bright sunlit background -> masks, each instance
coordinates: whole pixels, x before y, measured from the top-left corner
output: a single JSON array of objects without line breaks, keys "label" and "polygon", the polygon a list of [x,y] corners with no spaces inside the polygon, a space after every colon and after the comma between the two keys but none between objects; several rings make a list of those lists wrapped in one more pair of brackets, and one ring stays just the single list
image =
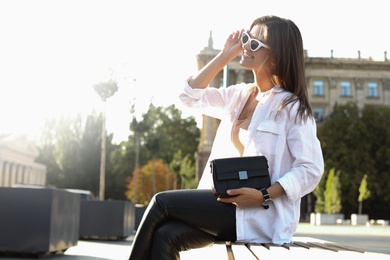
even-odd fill
[{"label": "bright sunlit background", "polygon": [[0,134],[8,133],[27,134],[32,138],[36,137],[40,127],[46,118],[80,113],[88,114],[94,109],[100,112],[101,102],[92,85],[113,78],[118,82],[119,91],[107,101],[107,131],[114,134],[114,142],[126,140],[129,133],[128,126],[132,116],[129,112],[130,102],[135,103],[138,115],[145,111],[151,100],[157,105],[169,105],[177,102],[177,96],[185,79],[196,70],[195,56],[207,45],[210,32],[214,35],[214,48],[220,49],[229,33],[233,30],[249,27],[253,19],[263,15],[272,14],[291,19],[300,27],[309,56],[329,57],[332,49],[334,57],[356,58],[359,49],[363,58],[384,59],[384,51],[390,51],[389,9],[382,0],[363,1],[359,0],[341,1],[242,0],[238,1],[224,0],[145,0],[1,0],[0,8]]}]

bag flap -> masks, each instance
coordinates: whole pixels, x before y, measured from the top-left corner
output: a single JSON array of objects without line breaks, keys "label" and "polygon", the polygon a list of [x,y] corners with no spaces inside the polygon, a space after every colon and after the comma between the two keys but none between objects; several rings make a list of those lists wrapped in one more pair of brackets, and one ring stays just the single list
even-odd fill
[{"label": "bag flap", "polygon": [[244,171],[251,172],[254,170],[265,170],[268,174],[268,164],[267,159],[263,156],[250,156],[248,157],[239,157],[227,158],[215,159],[211,161],[211,172],[226,173],[237,173],[240,171]]},{"label": "bag flap", "polygon": [[[242,173],[235,171],[237,172],[226,172],[222,174],[217,174],[216,179],[220,181],[229,180],[241,180],[242,176]],[[267,169],[260,169],[262,170],[245,171],[243,180],[251,178],[260,177],[268,177],[269,175],[269,173]]]}]

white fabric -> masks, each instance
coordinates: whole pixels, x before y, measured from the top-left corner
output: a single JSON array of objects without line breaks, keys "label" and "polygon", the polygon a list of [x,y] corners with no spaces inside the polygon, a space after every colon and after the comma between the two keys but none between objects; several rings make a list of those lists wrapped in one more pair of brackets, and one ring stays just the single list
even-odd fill
[{"label": "white fabric", "polygon": [[[298,108],[297,104],[286,107],[276,116],[281,103],[290,93],[276,86],[271,91],[264,93],[259,93],[257,97],[259,101],[248,128],[249,136],[248,141],[245,145],[244,156],[257,155],[264,155],[268,161],[271,180],[271,185],[278,181],[287,193],[281,197],[276,198],[267,211],[262,207],[243,208],[237,207],[236,214],[237,242],[275,243],[280,244],[291,242],[299,222],[301,197],[313,191],[322,176],[324,168],[323,158],[319,140],[316,135],[316,125],[314,120],[310,119],[305,123],[295,117]],[[253,88],[252,84],[240,84],[232,86],[217,88],[208,87],[204,89],[192,89],[186,80],[184,89],[179,98],[186,106],[204,108],[203,113],[208,114],[208,108],[212,106],[220,109],[218,115],[213,112],[217,111],[212,108],[212,116],[220,118],[221,122],[216,135],[209,160],[220,158],[239,156],[238,152],[231,141],[231,131],[233,122],[237,119]],[[198,187],[204,189],[210,189],[212,180],[208,161]]]}]

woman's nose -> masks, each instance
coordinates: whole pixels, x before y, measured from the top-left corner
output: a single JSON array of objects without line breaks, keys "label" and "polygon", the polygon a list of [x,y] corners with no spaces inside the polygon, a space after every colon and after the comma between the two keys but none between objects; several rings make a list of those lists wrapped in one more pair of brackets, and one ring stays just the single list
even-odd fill
[{"label": "woman's nose", "polygon": [[249,40],[244,44],[242,44],[242,48],[248,50],[250,50],[250,41]]}]

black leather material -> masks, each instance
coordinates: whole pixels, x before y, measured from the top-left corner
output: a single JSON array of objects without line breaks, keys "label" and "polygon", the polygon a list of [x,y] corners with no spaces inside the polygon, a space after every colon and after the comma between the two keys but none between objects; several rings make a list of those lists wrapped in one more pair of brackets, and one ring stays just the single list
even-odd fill
[{"label": "black leather material", "polygon": [[154,232],[153,239],[153,248],[151,254],[151,259],[161,260],[162,259],[175,259],[179,260],[180,256],[179,251],[185,251],[191,249],[205,247],[212,244],[215,240],[215,236],[191,226],[175,220],[172,220],[167,222],[162,225]]},{"label": "black leather material", "polygon": [[178,259],[180,251],[206,246],[215,241],[236,241],[236,220],[235,215],[236,205],[218,202],[211,190],[194,190],[177,190],[161,192],[155,195],[147,208],[141,221],[132,244],[129,260],[148,260],[152,259],[165,260]]},{"label": "black leather material", "polygon": [[213,190],[215,195],[223,197],[231,197],[226,192],[227,190],[245,187],[254,188],[259,190],[263,188],[267,188],[271,185],[267,159],[263,156],[251,156],[247,157],[239,157],[215,159],[210,162],[211,172],[213,176]]}]

